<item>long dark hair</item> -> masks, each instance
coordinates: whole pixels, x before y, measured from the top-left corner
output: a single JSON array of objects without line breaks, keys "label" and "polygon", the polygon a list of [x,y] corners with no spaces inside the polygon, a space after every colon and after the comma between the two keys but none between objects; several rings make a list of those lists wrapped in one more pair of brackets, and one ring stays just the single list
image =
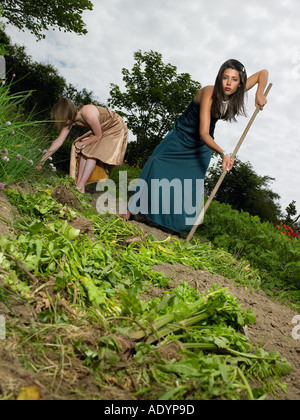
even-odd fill
[{"label": "long dark hair", "polygon": [[[245,104],[246,90],[247,77],[247,73],[243,64],[238,61],[234,59],[230,59],[224,63],[221,67],[217,76],[213,93],[212,115],[216,118],[220,118],[223,120],[231,122],[236,120],[236,116],[240,115],[247,116]],[[240,86],[236,92],[232,95],[230,97],[228,101],[228,107],[225,115],[222,115],[223,103],[227,98],[224,96],[222,81],[224,72],[228,69],[232,69],[239,72],[240,80]]]}]

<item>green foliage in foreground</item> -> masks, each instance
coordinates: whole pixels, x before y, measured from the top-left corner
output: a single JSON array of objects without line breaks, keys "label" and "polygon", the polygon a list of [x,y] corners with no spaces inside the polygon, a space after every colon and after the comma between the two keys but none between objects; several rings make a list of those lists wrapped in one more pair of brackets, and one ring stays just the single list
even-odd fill
[{"label": "green foliage in foreground", "polygon": [[[57,204],[46,192],[28,195],[13,191],[7,191],[11,202],[19,208],[22,218],[18,223],[16,238],[0,238],[0,254],[1,276],[5,284],[4,295],[8,290],[32,302],[35,298],[37,291],[54,282],[56,297],[47,310],[43,310],[34,326],[27,326],[26,339],[26,359],[31,367],[30,353],[36,351],[38,338],[40,349],[49,344],[50,331],[76,323],[69,314],[78,311],[81,321],[86,317],[90,326],[94,325],[96,331],[101,325],[97,348],[91,348],[85,343],[69,338],[68,345],[93,373],[99,387],[104,388],[112,378],[122,385],[128,376],[128,369],[135,385],[131,392],[135,397],[145,399],[260,399],[282,387],[279,377],[290,373],[291,365],[276,352],[269,354],[261,349],[254,349],[242,332],[245,325],[255,322],[255,315],[250,311],[244,312],[235,298],[225,289],[215,286],[204,294],[199,294],[185,283],[159,298],[142,299],[148,288],[153,286],[165,290],[169,280],[165,275],[153,271],[152,267],[158,264],[175,263],[226,275],[243,284],[252,284],[260,281],[257,273],[225,252],[213,249],[209,243],[193,245],[170,238],[163,242],[158,241],[116,217],[95,215],[88,215],[93,224],[93,236],[83,235],[67,222],[81,216],[72,210]],[[169,360],[162,356],[162,349],[172,343],[177,345],[176,357]],[[141,241],[125,243],[133,235],[138,235]],[[16,333],[8,324],[8,336]],[[39,369],[48,362],[39,360]],[[65,302],[63,308],[59,305],[63,296]],[[34,328],[35,333],[30,333],[29,328]],[[127,363],[123,363],[127,353]]]}]

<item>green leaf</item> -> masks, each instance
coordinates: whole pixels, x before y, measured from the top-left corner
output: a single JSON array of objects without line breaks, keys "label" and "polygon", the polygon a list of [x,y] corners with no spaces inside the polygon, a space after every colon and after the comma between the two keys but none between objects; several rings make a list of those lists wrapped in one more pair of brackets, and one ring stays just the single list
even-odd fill
[{"label": "green leaf", "polygon": [[121,315],[124,316],[140,316],[142,313],[142,305],[140,300],[134,295],[129,293],[123,292],[119,292],[119,296],[122,302],[123,308]]},{"label": "green leaf", "polygon": [[76,239],[79,235],[80,234],[80,230],[78,229],[76,229],[69,225],[67,221],[65,221],[61,226],[60,230],[59,228],[59,233],[60,233],[67,239],[72,240]]}]

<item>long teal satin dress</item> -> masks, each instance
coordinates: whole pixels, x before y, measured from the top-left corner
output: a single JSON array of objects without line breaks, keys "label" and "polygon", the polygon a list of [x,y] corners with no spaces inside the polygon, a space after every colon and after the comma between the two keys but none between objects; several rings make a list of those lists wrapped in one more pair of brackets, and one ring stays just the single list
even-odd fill
[{"label": "long teal satin dress", "polygon": [[[179,233],[190,231],[201,209],[204,189],[204,181],[212,156],[212,151],[200,138],[199,130],[200,122],[200,105],[193,101],[175,124],[173,128],[155,150],[143,169],[135,193],[129,203],[129,211],[133,214],[141,213],[154,222],[159,225]],[[211,116],[210,134],[213,138],[217,119]]]}]

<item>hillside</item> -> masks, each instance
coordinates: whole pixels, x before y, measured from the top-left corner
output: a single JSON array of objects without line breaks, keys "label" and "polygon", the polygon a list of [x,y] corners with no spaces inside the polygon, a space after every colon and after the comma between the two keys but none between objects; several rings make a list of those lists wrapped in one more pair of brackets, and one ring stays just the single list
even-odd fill
[{"label": "hillside", "polygon": [[[71,187],[43,190],[24,185],[15,187],[9,201],[5,193],[0,191],[1,218],[0,223],[1,266],[0,271],[0,313],[6,320],[6,340],[0,340],[0,399],[78,399],[131,400],[156,399],[164,395],[168,399],[256,399],[260,398],[294,400],[300,400],[300,341],[292,338],[294,311],[278,302],[270,300],[265,293],[248,285],[239,285],[220,274],[220,262],[231,264],[232,278],[239,270],[248,276],[249,268],[241,265],[223,252],[212,251],[207,244],[187,247],[182,239],[172,237],[157,229],[135,221],[126,223],[107,216],[100,217],[74,194]],[[174,314],[173,325],[182,325],[179,329],[149,341],[153,334],[145,320],[157,304],[162,317],[170,314],[163,311],[175,296],[190,302],[190,308],[197,303],[198,296],[206,296],[201,304],[205,305],[220,296],[213,309],[217,315],[202,324],[188,324],[192,313],[185,314],[183,322],[179,320],[180,311],[172,300]],[[188,374],[188,370],[195,366],[187,345],[194,337],[182,338],[189,331],[186,325],[190,325],[194,335],[210,330],[215,335],[213,342],[210,335],[201,336],[206,349],[199,353],[200,360],[215,369],[215,360],[222,371],[216,378],[210,393],[205,385],[205,375],[198,378],[196,372]],[[285,358],[292,366],[292,372],[281,379],[287,386],[287,394],[280,389],[278,372],[289,373]],[[50,202],[48,211],[39,207],[50,195],[60,202],[56,210]],[[100,264],[88,250],[88,240],[98,255]],[[256,322],[252,324],[245,322],[252,317],[248,309],[256,315]],[[47,237],[47,249],[54,258],[50,260],[45,254]],[[253,362],[252,378],[246,367]],[[206,260],[214,252],[218,261]],[[81,246],[80,261],[76,249],[77,244]],[[234,378],[232,372],[240,374],[242,379]],[[242,313],[231,296],[236,297]],[[86,267],[86,275],[82,273],[80,266]],[[97,279],[93,286],[88,279]],[[174,382],[174,387],[162,384]],[[196,392],[192,383],[198,383]],[[160,332],[157,319],[155,328]],[[134,296],[136,290],[140,299]]]}]

